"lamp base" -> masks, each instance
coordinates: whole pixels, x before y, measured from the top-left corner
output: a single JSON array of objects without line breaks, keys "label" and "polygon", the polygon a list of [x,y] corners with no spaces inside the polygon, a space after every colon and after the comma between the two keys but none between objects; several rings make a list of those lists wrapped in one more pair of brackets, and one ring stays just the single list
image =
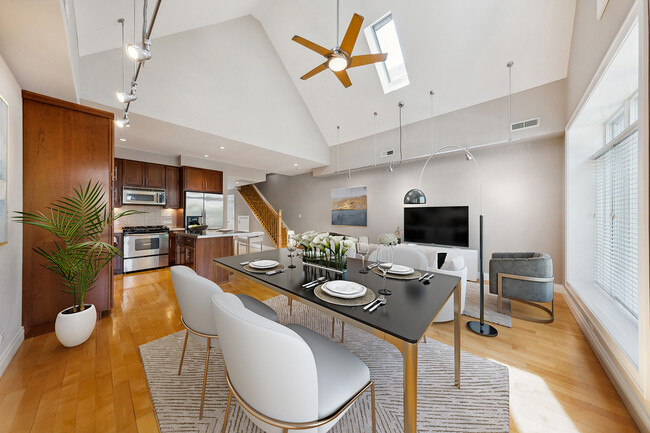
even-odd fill
[{"label": "lamp base", "polygon": [[467,321],[467,327],[473,332],[480,335],[488,337],[497,337],[498,333],[497,329],[486,323],[481,324],[479,321]]}]

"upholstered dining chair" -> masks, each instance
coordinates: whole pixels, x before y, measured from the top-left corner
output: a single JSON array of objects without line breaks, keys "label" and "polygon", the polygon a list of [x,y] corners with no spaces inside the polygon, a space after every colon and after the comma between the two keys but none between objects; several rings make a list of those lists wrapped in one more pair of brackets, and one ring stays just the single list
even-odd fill
[{"label": "upholstered dining chair", "polygon": [[[202,419],[210,349],[216,345],[218,336],[212,313],[211,299],[214,294],[223,292],[217,284],[195,273],[191,268],[184,266],[173,266],[170,271],[174,288],[182,316],[181,321],[186,330],[185,338],[179,366],[178,374],[181,374],[189,334],[198,341],[206,343],[206,354],[202,393],[199,419]],[[236,295],[247,308],[273,321],[278,321],[277,313],[267,305],[247,295]]]},{"label": "upholstered dining chair", "polygon": [[296,324],[284,326],[267,319],[245,308],[242,302],[232,294],[222,293],[213,296],[212,301],[215,324],[219,332],[221,347],[226,366],[226,380],[230,390],[222,431],[226,431],[229,410],[233,395],[255,424],[268,433],[285,433],[291,430],[303,430],[321,433],[327,432],[365,391],[371,389],[371,403],[372,431],[376,432],[374,383],[370,379],[369,369],[359,358],[341,346],[315,332]]},{"label": "upholstered dining chair", "polygon": [[[521,302],[539,309],[548,314],[547,318],[542,319],[512,312],[510,316],[539,323],[552,323],[554,319],[554,285],[553,266],[551,257],[547,254],[539,252],[507,252],[505,253],[494,253],[489,263],[489,291],[498,296],[497,303],[498,312],[502,312],[502,302],[504,298]],[[539,304],[551,302],[551,309]]]},{"label": "upholstered dining chair", "polygon": [[[413,268],[426,270],[428,267],[428,259],[423,253],[413,248],[402,245],[397,245],[393,247],[393,263],[404,266],[408,266]],[[369,262],[377,261],[378,250],[374,250],[370,255]]]}]

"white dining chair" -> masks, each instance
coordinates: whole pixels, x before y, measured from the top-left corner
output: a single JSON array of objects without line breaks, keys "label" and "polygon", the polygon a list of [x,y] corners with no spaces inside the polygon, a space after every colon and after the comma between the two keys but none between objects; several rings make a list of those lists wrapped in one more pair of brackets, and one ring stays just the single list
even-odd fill
[{"label": "white dining chair", "polygon": [[[223,293],[222,289],[214,282],[195,273],[191,268],[184,266],[173,266],[170,271],[174,288],[182,316],[181,321],[186,330],[185,338],[179,366],[178,374],[181,374],[188,338],[191,333],[193,339],[206,344],[206,354],[202,393],[199,419],[202,419],[210,349],[217,344],[218,333],[214,321],[211,303],[212,296],[218,293]],[[238,297],[246,308],[257,313],[272,321],[278,322],[277,313],[267,305],[247,295],[241,294]]]},{"label": "white dining chair", "polygon": [[372,431],[375,432],[375,394],[368,367],[356,356],[341,346],[315,332],[296,324],[283,326],[246,309],[241,301],[228,292],[214,295],[212,301],[215,322],[219,331],[222,352],[226,363],[226,380],[230,390],[222,431],[226,430],[231,401],[233,396],[255,424],[267,433],[285,433],[292,429],[323,433],[331,429],[358,398],[367,390],[371,389],[371,403]]},{"label": "white dining chair", "polygon": [[[428,267],[428,261],[426,256],[422,252],[406,246],[397,245],[393,247],[393,263],[399,265],[411,267],[417,269],[426,270]],[[374,250],[370,255],[368,261],[373,262],[377,260],[377,256],[378,250]]]}]

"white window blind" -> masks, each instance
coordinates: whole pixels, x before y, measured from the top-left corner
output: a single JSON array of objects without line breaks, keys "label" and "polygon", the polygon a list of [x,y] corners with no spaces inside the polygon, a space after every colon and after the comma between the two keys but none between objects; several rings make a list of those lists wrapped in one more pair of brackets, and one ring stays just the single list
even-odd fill
[{"label": "white window blind", "polygon": [[597,158],[596,219],[597,238],[595,279],[597,284],[614,299],[619,302],[638,319],[638,131],[634,131],[615,146]]}]

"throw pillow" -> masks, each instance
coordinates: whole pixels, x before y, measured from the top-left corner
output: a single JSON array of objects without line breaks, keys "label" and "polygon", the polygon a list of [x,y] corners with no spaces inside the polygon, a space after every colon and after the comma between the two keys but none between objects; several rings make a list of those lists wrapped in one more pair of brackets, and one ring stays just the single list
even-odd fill
[{"label": "throw pillow", "polygon": [[440,269],[444,270],[453,271],[459,271],[463,269],[465,267],[464,258],[463,256],[456,256],[456,257],[446,260],[443,264]]}]

